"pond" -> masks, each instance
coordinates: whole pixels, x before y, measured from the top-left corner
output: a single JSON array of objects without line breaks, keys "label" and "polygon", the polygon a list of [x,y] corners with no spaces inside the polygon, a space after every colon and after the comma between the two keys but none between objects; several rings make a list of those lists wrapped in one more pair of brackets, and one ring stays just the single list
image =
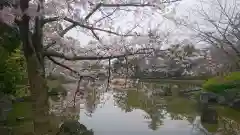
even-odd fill
[{"label": "pond", "polygon": [[[83,95],[76,97],[76,103],[74,108],[73,105],[73,92],[69,91],[66,97],[58,96],[54,96],[49,98],[50,108],[50,116],[51,126],[47,125],[42,125],[42,127],[32,127],[33,125],[30,119],[31,114],[26,114],[26,112],[18,111],[23,109],[27,110],[28,103],[18,103],[15,107],[18,116],[24,117],[24,120],[15,121],[16,114],[10,116],[11,129],[12,129],[11,133],[15,135],[24,135],[31,132],[30,128],[37,129],[51,128],[48,134],[57,134],[59,127],[66,119],[76,120],[84,125],[96,135],[161,135],[203,135],[208,134],[225,135],[235,135],[239,134],[239,127],[238,122],[240,122],[240,116],[238,112],[229,108],[227,108],[216,106],[215,108],[219,115],[220,122],[217,124],[205,124],[200,122],[199,119],[200,114],[197,101],[193,97],[195,95],[183,95],[179,94],[179,91],[198,87],[198,84],[182,83],[175,84],[164,82],[165,83],[157,82],[143,82],[138,84],[137,84],[130,88],[116,88],[110,87],[107,89],[103,87],[96,87],[99,89],[89,90],[85,91]],[[156,92],[164,89],[172,92],[171,95],[162,96]],[[77,84],[67,84],[66,86],[71,89]]]}]

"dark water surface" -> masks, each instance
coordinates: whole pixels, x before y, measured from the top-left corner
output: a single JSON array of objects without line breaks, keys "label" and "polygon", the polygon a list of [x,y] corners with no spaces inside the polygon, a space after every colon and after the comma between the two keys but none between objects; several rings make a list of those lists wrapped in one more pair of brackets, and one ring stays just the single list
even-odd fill
[{"label": "dark water surface", "polygon": [[[221,118],[221,122],[217,125],[201,124],[199,117],[200,113],[198,110],[198,103],[193,99],[194,95],[190,96],[183,96],[179,95],[179,91],[181,90],[193,88],[198,86],[191,84],[185,84],[153,83],[147,82],[149,83],[142,83],[131,88],[110,88],[107,90],[98,86],[98,89],[85,91],[83,95],[77,97],[76,108],[72,107],[73,103],[73,92],[69,91],[67,97],[52,97],[49,99],[50,103],[51,120],[53,127],[51,127],[53,131],[57,131],[59,126],[67,119],[77,120],[88,128],[93,130],[94,135],[203,135],[207,134],[222,135],[230,135],[239,134],[238,122],[240,121],[240,116],[238,112],[228,108],[216,107]],[[15,123],[12,130],[18,135],[25,134],[25,130],[30,129],[32,125],[25,120],[23,123]],[[171,91],[172,96],[162,96],[158,93],[164,90]],[[65,86],[70,90],[74,88],[76,84],[69,84]],[[22,107],[16,106],[16,108],[27,107],[23,103]],[[19,128],[18,129],[19,125],[23,127]]]}]

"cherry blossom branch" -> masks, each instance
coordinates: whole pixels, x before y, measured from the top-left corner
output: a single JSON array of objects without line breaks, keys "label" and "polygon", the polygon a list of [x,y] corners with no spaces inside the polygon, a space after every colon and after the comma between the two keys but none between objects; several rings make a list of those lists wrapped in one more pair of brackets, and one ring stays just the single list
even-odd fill
[{"label": "cherry blossom branch", "polygon": [[47,58],[53,62],[55,64],[68,70],[72,72],[80,77],[85,78],[90,78],[95,80],[96,78],[97,77],[90,76],[82,75],[81,76],[79,72],[63,64],[57,61],[53,58],[49,56]]},{"label": "cherry blossom branch", "polygon": [[[136,7],[158,7],[157,4],[151,4],[149,3],[144,4],[142,3],[135,3],[119,4],[112,4],[98,3],[94,9],[85,17],[84,21],[87,21],[99,8],[104,7]],[[73,25],[69,26],[64,34],[65,33],[71,29],[77,26],[79,26],[88,29],[92,30],[96,30],[109,33],[112,34],[120,36],[127,36],[108,30],[106,30],[89,26],[85,25],[84,24],[73,20],[69,18],[66,17],[63,19],[69,22],[73,23]],[[53,17],[51,18],[46,18],[44,19],[42,24],[44,25],[44,24],[55,21],[62,19],[62,17]],[[160,4],[172,3],[180,1],[182,0],[167,0],[160,3],[157,3]],[[111,14],[105,17],[103,18],[105,18],[111,15],[116,11],[114,10]],[[92,2],[91,4],[93,4]],[[129,36],[131,36],[130,34]]]},{"label": "cherry blossom branch", "polygon": [[53,62],[54,64],[59,65],[59,66],[64,68],[78,75],[79,75],[81,74],[77,71],[59,62],[52,58],[53,57],[48,56],[47,58]]},{"label": "cherry blossom branch", "polygon": [[[50,22],[56,21],[62,19],[62,17],[53,17],[49,18],[45,18],[43,22],[43,25]],[[98,5],[86,16],[84,20],[87,21],[94,13],[95,11],[96,13],[97,9],[99,9],[101,5],[101,3],[98,3],[100,4],[96,4]],[[73,24],[71,25],[64,30],[63,31],[61,35],[60,33],[60,37],[62,34],[62,36],[66,34],[68,31],[77,26],[76,24]]]},{"label": "cherry blossom branch", "polygon": [[[149,4],[151,3],[142,4],[144,3],[134,3],[118,4],[111,4],[99,3],[94,5],[96,5],[96,6],[85,18],[85,20],[88,20],[99,8],[104,7],[157,7],[159,8],[157,4]],[[50,22],[55,21],[61,18],[62,17],[52,17],[54,18],[50,18],[44,19],[44,23],[43,24]],[[158,4],[164,4],[177,2],[182,0],[165,0],[167,1],[163,1],[159,3]],[[93,4],[92,2],[91,4]]]},{"label": "cherry blossom branch", "polygon": [[[78,25],[73,24],[69,26],[62,31],[59,35],[59,36],[63,37],[66,33]],[[56,41],[52,41],[52,42],[45,46],[44,49],[47,50],[48,49],[56,44]]]},{"label": "cherry blossom branch", "polygon": [[[85,25],[80,22],[75,21],[72,19],[65,17],[64,20],[65,20],[72,23],[73,24],[69,26],[62,31],[59,35],[62,37],[70,30],[76,27],[77,26],[81,26],[79,27],[85,28],[91,30],[91,33],[92,31],[94,37],[99,41],[100,41],[100,39],[94,31],[99,31],[108,33],[113,34],[119,36],[127,37],[130,36],[136,36],[136,34],[121,34],[110,30],[106,30],[104,29],[98,28],[91,26]],[[53,18],[45,19],[44,22],[52,21],[56,21],[60,18],[59,17],[55,17]],[[56,44],[56,41],[54,41],[50,43],[45,47],[45,50],[50,48],[51,47]]]},{"label": "cherry blossom branch", "polygon": [[[133,3],[119,4],[106,4],[102,3],[101,6],[104,7],[158,7],[159,8],[157,4],[153,4],[148,3],[144,4],[140,3]],[[182,0],[175,0],[169,1],[171,0],[167,0],[159,3],[158,4],[164,4],[177,2]]]},{"label": "cherry blossom branch", "polygon": [[[63,54],[65,53],[60,53],[53,50],[49,50],[44,52],[44,55],[48,57],[55,57],[71,61],[80,60],[104,60],[109,59],[120,58],[122,57],[135,55],[140,54],[148,54],[153,52],[144,52],[144,50],[152,50],[152,48],[148,49],[144,48],[145,49],[139,49],[138,51],[134,52],[129,52],[126,54],[115,55],[107,56],[70,56]],[[163,49],[162,51],[164,51]]]},{"label": "cherry blossom branch", "polygon": [[76,21],[73,20],[73,19],[65,17],[64,20],[70,22],[71,22],[71,23],[86,29],[99,31],[108,33],[113,34],[119,36],[125,36],[123,37],[130,36],[137,36],[135,35],[128,34],[126,35],[127,34],[122,34],[109,30],[99,28],[83,24],[83,23]]}]

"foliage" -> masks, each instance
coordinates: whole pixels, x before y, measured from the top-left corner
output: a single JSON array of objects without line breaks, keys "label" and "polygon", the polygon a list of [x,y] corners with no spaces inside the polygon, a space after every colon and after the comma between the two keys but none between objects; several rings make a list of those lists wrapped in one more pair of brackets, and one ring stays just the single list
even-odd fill
[{"label": "foliage", "polygon": [[[26,89],[21,89],[22,85],[19,89],[18,85],[24,84],[26,82],[23,82],[26,74],[25,71],[25,66],[24,57],[20,50],[20,41],[16,34],[16,31],[8,27],[4,27],[4,25],[0,25],[0,30],[1,28],[0,35],[0,55],[1,59],[0,64],[0,75],[1,81],[0,90],[5,93],[10,94],[16,95],[17,93],[17,89],[25,90]],[[22,93],[20,92],[18,91],[18,93]]]},{"label": "foliage", "polygon": [[[22,84],[25,76],[25,73],[23,57],[20,53],[18,48],[16,51],[12,53],[10,53],[6,52],[6,50],[2,48],[0,48],[1,52],[3,52],[2,55],[2,60],[0,63],[0,78],[3,79],[0,87],[1,87],[1,91],[8,94],[16,94],[16,90],[18,85]],[[4,54],[5,52],[5,57],[3,56]],[[7,53],[9,54],[6,54]]]},{"label": "foliage", "polygon": [[0,47],[4,47],[2,48],[6,49],[7,52],[12,52],[17,48],[19,47],[20,43],[20,38],[17,33],[17,30],[13,28],[11,28],[6,25],[0,23]]},{"label": "foliage", "polygon": [[221,94],[222,93],[227,90],[236,88],[240,88],[240,72],[232,72],[227,75],[222,77],[220,76],[214,77],[210,79],[203,84],[203,88],[207,91],[211,91],[212,92]]}]

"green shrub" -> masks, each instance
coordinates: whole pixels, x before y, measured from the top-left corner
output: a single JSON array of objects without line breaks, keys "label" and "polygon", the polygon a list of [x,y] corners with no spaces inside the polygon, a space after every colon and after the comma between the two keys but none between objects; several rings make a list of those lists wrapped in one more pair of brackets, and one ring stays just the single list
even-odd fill
[{"label": "green shrub", "polygon": [[22,88],[26,88],[26,69],[24,57],[22,53],[21,52],[21,44],[17,30],[14,29],[10,27],[8,27],[2,24],[0,24],[0,59],[1,57],[0,64],[0,92],[2,92],[7,94],[16,95],[24,92],[21,92],[27,90]]},{"label": "green shrub", "polygon": [[214,77],[206,81],[203,85],[204,90],[211,92],[217,93],[220,94],[224,93],[225,90],[232,89],[236,89],[236,88],[240,90],[240,72],[232,72],[225,76],[221,77],[220,76]]},{"label": "green shrub", "polygon": [[21,89],[17,86],[24,84],[24,82],[26,75],[24,62],[23,55],[22,56],[19,49],[17,49],[10,53],[5,50],[1,47],[0,46],[0,51],[3,51],[5,54],[5,56],[0,57],[3,58],[0,62],[0,79],[1,77],[0,91],[5,93],[15,95],[17,90],[17,89]]},{"label": "green shrub", "polygon": [[225,80],[228,81],[234,81],[236,84],[236,82],[240,82],[240,72],[233,72],[224,77]]}]

